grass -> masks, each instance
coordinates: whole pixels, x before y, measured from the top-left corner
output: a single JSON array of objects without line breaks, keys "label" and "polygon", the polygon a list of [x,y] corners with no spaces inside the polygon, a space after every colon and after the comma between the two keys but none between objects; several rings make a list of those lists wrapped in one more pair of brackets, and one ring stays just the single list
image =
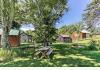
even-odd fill
[{"label": "grass", "polygon": [[[90,42],[91,38],[85,38],[87,39],[83,39],[75,42],[74,43],[87,44]],[[94,35],[93,38],[93,40],[97,41],[100,40],[100,35]]]},{"label": "grass", "polygon": [[53,49],[55,53],[54,58],[54,59],[50,61],[49,59],[36,59],[36,58],[34,59],[30,56],[32,56],[32,49],[24,50],[20,50],[17,48],[16,50],[15,48],[13,49],[17,52],[21,51],[20,52],[19,54],[21,55],[21,54],[25,56],[20,56],[15,58],[13,61],[5,62],[1,62],[0,65],[2,67],[80,67],[78,66],[83,67],[89,66],[88,67],[94,66],[95,67],[100,66],[100,51],[92,51],[86,50],[83,48],[75,48],[71,47],[71,43],[69,44],[63,43],[59,43],[57,44],[53,44]]}]

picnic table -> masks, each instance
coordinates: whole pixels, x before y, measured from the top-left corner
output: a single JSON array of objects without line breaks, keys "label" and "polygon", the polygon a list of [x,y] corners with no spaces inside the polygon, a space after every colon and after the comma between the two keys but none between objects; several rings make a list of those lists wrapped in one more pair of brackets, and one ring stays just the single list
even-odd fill
[{"label": "picnic table", "polygon": [[44,51],[46,51],[51,48],[48,47],[43,47],[37,50]]},{"label": "picnic table", "polygon": [[40,59],[41,58],[50,58],[50,57],[53,52],[53,50],[49,47],[43,47],[39,49],[38,48],[37,55]]}]

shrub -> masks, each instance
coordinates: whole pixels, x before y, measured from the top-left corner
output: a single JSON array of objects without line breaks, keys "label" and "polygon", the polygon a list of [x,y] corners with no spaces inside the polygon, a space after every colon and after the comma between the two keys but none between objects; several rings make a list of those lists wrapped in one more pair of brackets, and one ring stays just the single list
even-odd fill
[{"label": "shrub", "polygon": [[96,42],[97,41],[91,40],[89,44],[89,48],[88,46],[89,50],[98,50],[98,46]]},{"label": "shrub", "polygon": [[11,50],[6,50],[0,49],[0,61],[9,61],[13,59],[16,55],[16,53]]},{"label": "shrub", "polygon": [[33,54],[34,50],[34,48],[30,48],[24,47],[22,48],[13,48],[13,51],[17,53],[16,56],[19,57],[27,57]]},{"label": "shrub", "polygon": [[25,51],[18,48],[16,48],[12,50],[17,53],[16,55],[17,57],[21,57],[26,56],[25,53]]},{"label": "shrub", "polygon": [[100,40],[98,40],[97,44],[98,46],[99,51],[100,49]]},{"label": "shrub", "polygon": [[78,43],[72,43],[74,44],[72,45],[77,47],[78,45]]}]

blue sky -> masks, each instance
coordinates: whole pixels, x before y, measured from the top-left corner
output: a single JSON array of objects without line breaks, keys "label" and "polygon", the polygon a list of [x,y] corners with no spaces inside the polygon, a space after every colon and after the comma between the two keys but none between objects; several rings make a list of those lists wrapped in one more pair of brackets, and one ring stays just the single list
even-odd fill
[{"label": "blue sky", "polygon": [[[86,9],[87,4],[88,4],[92,1],[90,0],[68,0],[69,11],[64,13],[63,17],[62,18],[61,20],[60,18],[60,23],[57,23],[56,27],[58,28],[63,26],[66,25],[75,23],[81,21],[82,17],[82,13],[83,14],[85,9]],[[29,25],[23,25],[21,29],[24,30],[34,30],[34,28],[31,24]]]},{"label": "blue sky", "polygon": [[83,14],[85,9],[86,9],[87,4],[88,4],[92,1],[90,0],[68,0],[69,11],[64,13],[64,14],[61,20],[60,19],[60,23],[57,23],[56,27],[58,28],[65,25],[72,24],[78,22],[82,20],[82,14]]}]

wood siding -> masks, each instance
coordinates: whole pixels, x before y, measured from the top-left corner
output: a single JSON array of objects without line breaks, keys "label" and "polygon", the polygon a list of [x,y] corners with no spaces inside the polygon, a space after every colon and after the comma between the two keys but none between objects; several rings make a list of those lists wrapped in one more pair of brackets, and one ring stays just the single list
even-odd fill
[{"label": "wood siding", "polygon": [[[20,44],[20,36],[15,36],[11,35],[10,37],[9,35],[9,41],[11,46],[14,47],[18,47]],[[1,35],[0,37],[0,47],[1,45]]]}]

